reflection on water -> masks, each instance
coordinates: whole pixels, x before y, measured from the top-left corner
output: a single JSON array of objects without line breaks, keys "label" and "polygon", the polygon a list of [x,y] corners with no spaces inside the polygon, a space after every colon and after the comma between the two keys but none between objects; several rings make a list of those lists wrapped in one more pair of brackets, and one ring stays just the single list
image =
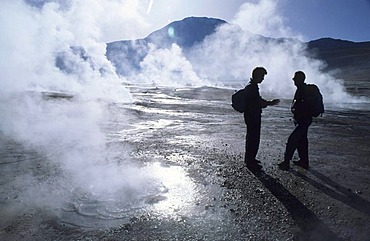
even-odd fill
[{"label": "reflection on water", "polygon": [[164,189],[161,190],[166,192],[165,199],[160,202],[155,202],[153,209],[154,211],[166,216],[170,216],[176,214],[177,212],[181,213],[189,211],[187,209],[194,199],[195,193],[195,184],[191,180],[186,174],[182,168],[177,166],[165,167],[161,166],[159,163],[155,163],[155,164],[148,167],[147,170],[152,173],[154,178],[160,180],[163,185]]},{"label": "reflection on water", "polygon": [[78,189],[73,190],[71,199],[65,203],[61,210],[60,219],[63,223],[75,226],[86,227],[107,227],[124,223],[135,217],[149,212],[164,217],[172,217],[185,214],[190,211],[190,206],[194,199],[195,185],[182,168],[177,166],[165,167],[158,163],[153,163],[141,169],[142,172],[150,174],[145,186],[139,189],[123,187],[120,191],[113,193],[106,193],[103,195],[99,195],[91,191],[85,191]]}]

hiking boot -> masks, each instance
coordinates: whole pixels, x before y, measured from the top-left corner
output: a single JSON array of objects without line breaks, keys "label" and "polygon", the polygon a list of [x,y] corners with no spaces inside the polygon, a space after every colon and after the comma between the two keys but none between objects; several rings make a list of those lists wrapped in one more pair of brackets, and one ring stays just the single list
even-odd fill
[{"label": "hiking boot", "polygon": [[250,165],[255,165],[256,164],[261,165],[261,161],[256,159],[253,159],[249,160],[245,159],[245,163],[247,166]]},{"label": "hiking boot", "polygon": [[290,161],[284,161],[278,164],[279,169],[286,171],[288,171],[290,167],[289,162]]},{"label": "hiking boot", "polygon": [[257,163],[255,164],[248,164],[246,165],[249,170],[253,172],[258,171],[260,171],[262,169],[262,165],[261,165]]},{"label": "hiking boot", "polygon": [[293,164],[301,167],[305,169],[308,169],[309,167],[308,162],[304,162],[304,161],[299,160],[297,161],[293,161]]}]

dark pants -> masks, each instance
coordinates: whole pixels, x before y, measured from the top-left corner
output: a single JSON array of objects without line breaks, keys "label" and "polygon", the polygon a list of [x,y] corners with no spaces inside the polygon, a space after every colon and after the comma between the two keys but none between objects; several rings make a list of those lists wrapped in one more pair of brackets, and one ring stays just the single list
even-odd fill
[{"label": "dark pants", "polygon": [[293,157],[295,150],[299,151],[298,152],[298,155],[301,161],[308,164],[309,160],[308,155],[308,140],[307,136],[308,132],[308,129],[312,122],[312,118],[308,119],[294,122],[295,126],[295,128],[289,137],[286,145],[286,149],[284,155],[284,160],[286,161],[290,161]]},{"label": "dark pants", "polygon": [[245,122],[247,126],[247,130],[245,148],[245,161],[248,165],[252,165],[256,164],[256,157],[258,150],[260,141],[261,123],[261,115],[254,115],[256,116],[252,116],[245,118]]}]

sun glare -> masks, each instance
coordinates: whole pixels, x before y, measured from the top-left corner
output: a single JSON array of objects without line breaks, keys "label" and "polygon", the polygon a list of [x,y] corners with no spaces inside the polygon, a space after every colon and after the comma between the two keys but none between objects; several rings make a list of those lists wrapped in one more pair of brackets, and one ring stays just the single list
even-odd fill
[{"label": "sun glare", "polygon": [[154,0],[150,0],[148,6],[147,10],[147,14],[150,14],[153,4]]},{"label": "sun glare", "polygon": [[175,35],[175,31],[173,27],[169,27],[168,29],[168,33],[169,37],[173,38]]},{"label": "sun glare", "polygon": [[155,163],[146,168],[153,176],[159,180],[168,191],[162,194],[167,198],[157,203],[154,207],[154,211],[155,210],[163,215],[168,215],[172,216],[177,213],[186,213],[190,205],[194,200],[195,185],[182,168],[177,166],[164,167],[159,163]]}]

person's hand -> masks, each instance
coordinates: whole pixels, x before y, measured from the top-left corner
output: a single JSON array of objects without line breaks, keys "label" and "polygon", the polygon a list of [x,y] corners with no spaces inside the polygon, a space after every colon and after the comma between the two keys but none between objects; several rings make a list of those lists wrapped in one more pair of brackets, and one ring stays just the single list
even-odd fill
[{"label": "person's hand", "polygon": [[274,99],[269,101],[269,105],[275,105],[279,104],[280,100],[278,99]]}]

